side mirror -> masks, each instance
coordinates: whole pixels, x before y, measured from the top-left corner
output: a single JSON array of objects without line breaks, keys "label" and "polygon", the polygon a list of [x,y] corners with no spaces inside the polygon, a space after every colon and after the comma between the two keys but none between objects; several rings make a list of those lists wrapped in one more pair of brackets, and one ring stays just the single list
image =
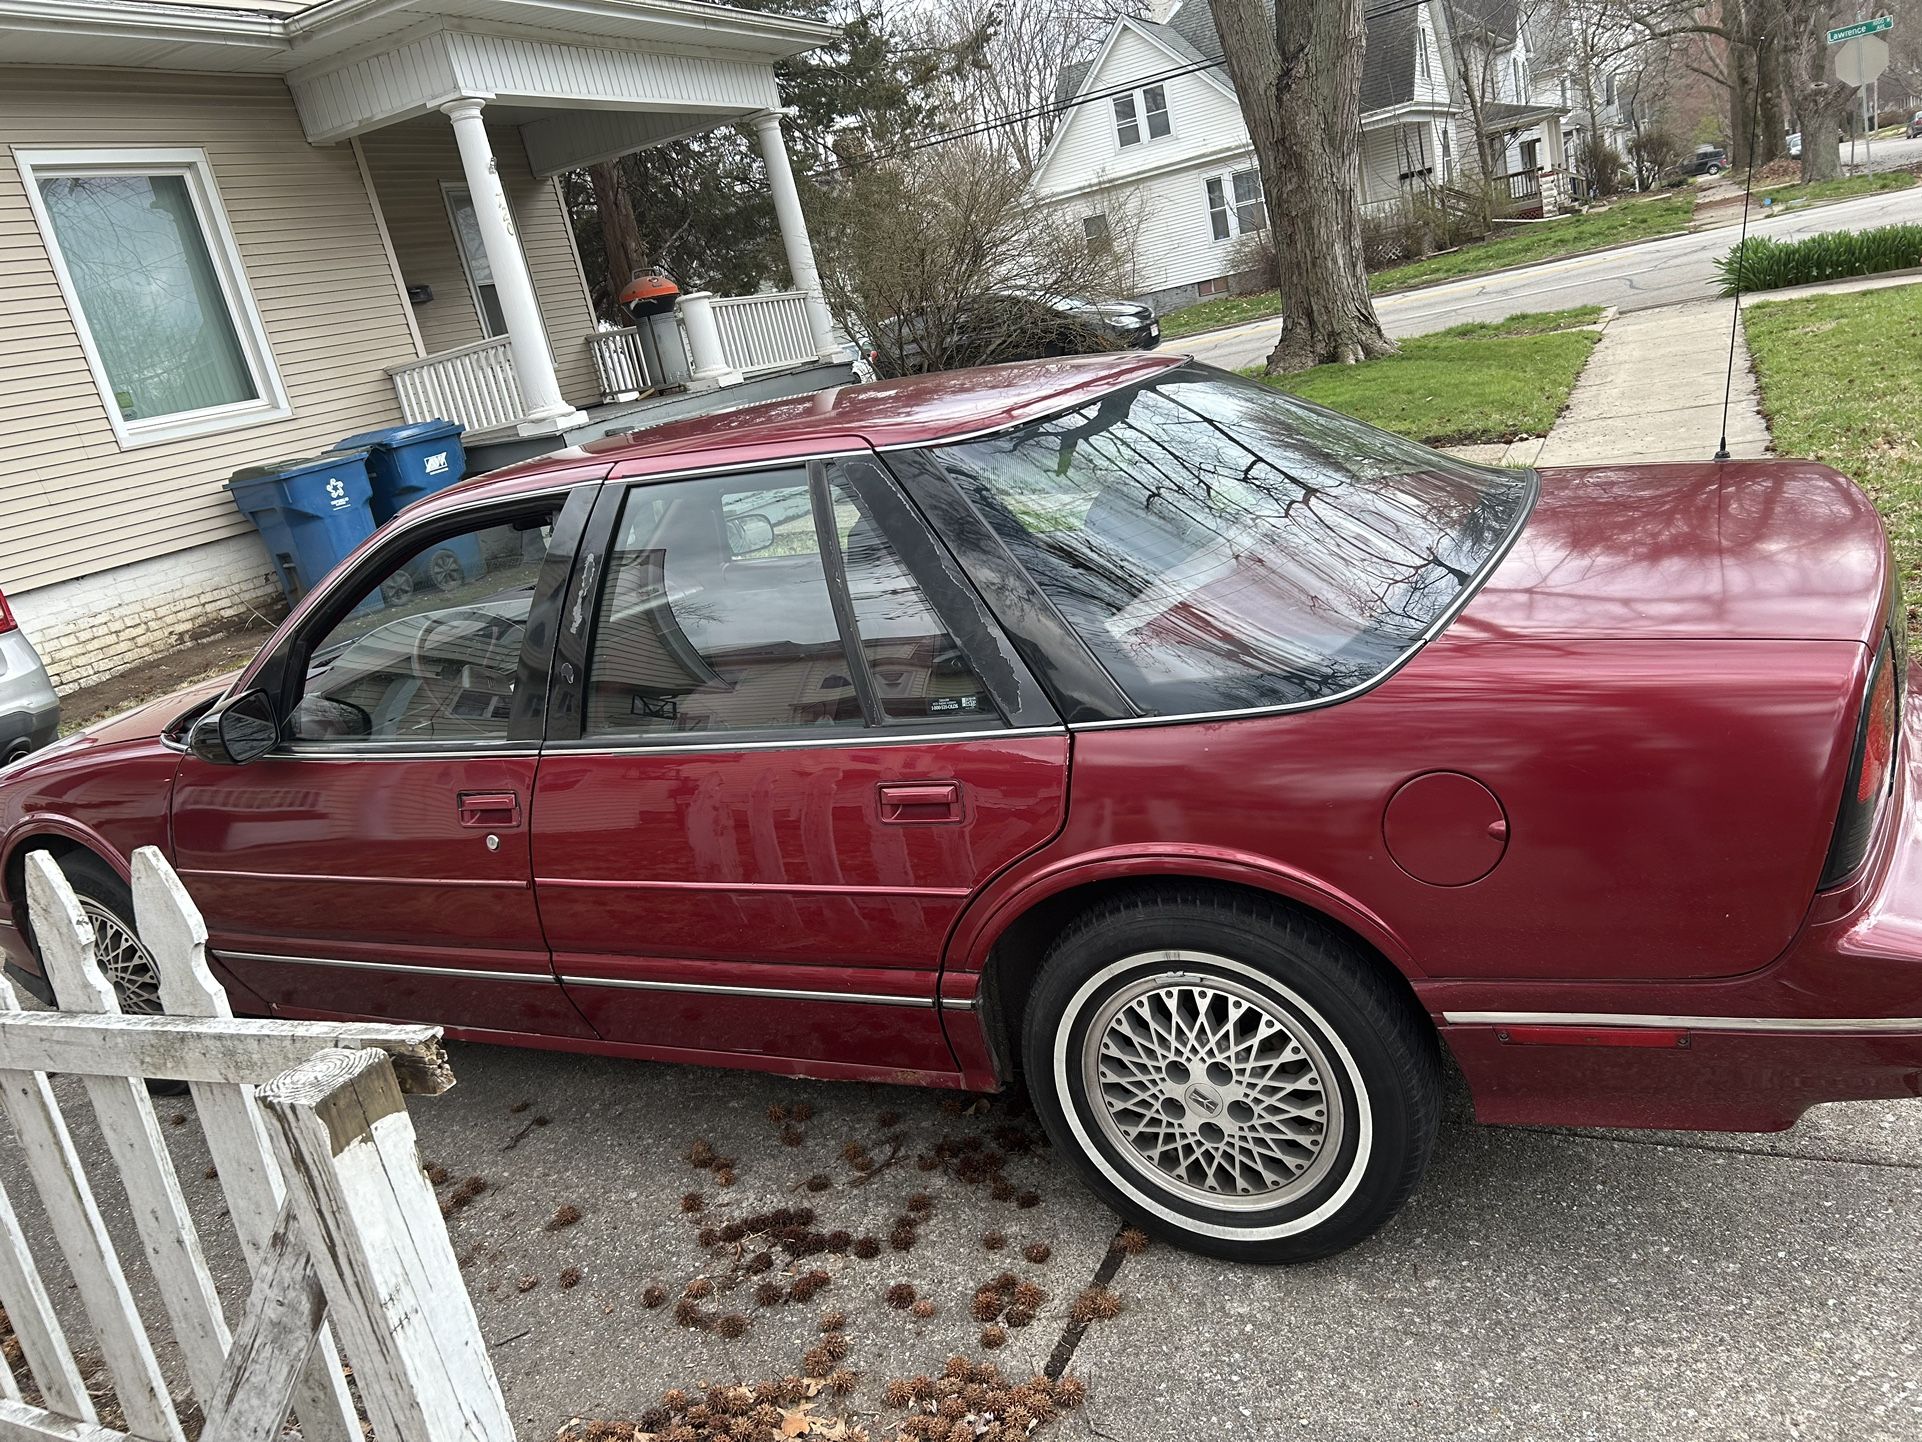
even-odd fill
[{"label": "side mirror", "polygon": [[756,555],[771,548],[775,541],[775,530],[772,521],[763,514],[756,512],[728,518],[726,522],[727,539],[731,557],[738,559]]},{"label": "side mirror", "polygon": [[195,721],[188,735],[188,748],[199,758],[216,765],[242,765],[266,755],[279,742],[280,728],[274,714],[273,706],[265,691],[257,689],[245,692],[211,709]]}]

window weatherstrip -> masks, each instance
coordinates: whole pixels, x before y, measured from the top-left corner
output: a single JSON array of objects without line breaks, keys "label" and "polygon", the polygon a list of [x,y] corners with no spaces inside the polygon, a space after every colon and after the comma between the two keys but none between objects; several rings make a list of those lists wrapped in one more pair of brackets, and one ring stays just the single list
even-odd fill
[{"label": "window weatherstrip", "polygon": [[867,728],[885,726],[887,718],[868,664],[846,577],[825,462],[811,459],[807,466],[808,489],[818,547],[821,556],[832,610],[841,634],[844,655]]}]

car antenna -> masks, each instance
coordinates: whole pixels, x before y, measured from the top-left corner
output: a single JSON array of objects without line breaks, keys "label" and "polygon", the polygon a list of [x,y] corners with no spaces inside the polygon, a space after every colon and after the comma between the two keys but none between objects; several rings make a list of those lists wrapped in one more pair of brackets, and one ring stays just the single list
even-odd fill
[{"label": "car antenna", "polygon": [[1743,204],[1733,278],[1734,292],[1719,445],[1713,459],[1721,463],[1731,458],[1728,445],[1728,417],[1732,394],[1732,378],[1738,342],[1743,268],[1747,225],[1756,163],[1761,85],[1761,54],[1770,39],[1765,35],[1758,38],[1755,44],[1757,80],[1749,136],[1750,155],[1745,178]]}]

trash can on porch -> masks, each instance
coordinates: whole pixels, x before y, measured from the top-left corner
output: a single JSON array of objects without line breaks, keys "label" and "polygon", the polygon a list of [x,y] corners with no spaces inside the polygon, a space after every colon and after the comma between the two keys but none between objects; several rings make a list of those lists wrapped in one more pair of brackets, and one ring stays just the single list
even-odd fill
[{"label": "trash can on porch", "polygon": [[[371,511],[376,524],[384,524],[413,501],[459,482],[465,471],[462,425],[437,419],[366,432],[338,441],[335,451],[365,450],[371,490]],[[389,584],[389,601],[400,599],[391,593],[398,587],[431,587],[444,592],[455,590],[465,581],[481,577],[484,567],[478,540],[467,533],[430,548],[407,567],[405,584],[398,574]]]},{"label": "trash can on porch", "polygon": [[284,594],[290,605],[300,600],[374,530],[366,451],[350,450],[251,465],[234,472],[226,486],[239,509],[252,521],[264,542]]}]

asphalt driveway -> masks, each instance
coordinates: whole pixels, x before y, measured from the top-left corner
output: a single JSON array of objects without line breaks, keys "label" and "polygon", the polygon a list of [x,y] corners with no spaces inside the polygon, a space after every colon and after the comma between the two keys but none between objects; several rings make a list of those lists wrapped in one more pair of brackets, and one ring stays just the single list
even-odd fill
[{"label": "asphalt driveway", "polygon": [[[1052,1362],[1087,1383],[1088,1399],[1056,1435],[1140,1438],[1689,1438],[1914,1439],[1922,1433],[1922,1103],[1860,1104],[1819,1109],[1792,1132],[1772,1137],[1568,1132],[1477,1127],[1456,1100],[1427,1183],[1402,1215],[1370,1243],[1328,1262],[1290,1269],[1239,1269],[1155,1245],[1136,1255],[1110,1252],[1119,1224],[1046,1152],[1010,1154],[1002,1200],[963,1168],[919,1171],[915,1157],[973,1146],[998,1149],[1032,1128],[1004,1098],[961,1116],[957,1097],[465,1046],[455,1050],[456,1090],[412,1104],[424,1154],[459,1178],[482,1175],[488,1188],[449,1219],[521,1436],[550,1438],[579,1418],[638,1418],[664,1389],[798,1374],[825,1310],[845,1311],[854,1392],[816,1407],[886,1424],[885,1382],[938,1370],[952,1353],[992,1358],[1019,1376]],[[699,1232],[772,1209],[813,1206],[815,1229],[881,1240],[879,1256],[819,1255],[784,1267],[828,1272],[831,1283],[806,1305],[758,1306],[726,1243],[706,1250]],[[1049,1293],[1035,1320],[986,1353],[969,1310],[975,1291],[1005,1269]],[[676,1299],[700,1276],[718,1288],[700,1307],[748,1320],[739,1339],[675,1324],[672,1305],[646,1306],[650,1284]],[[1118,1317],[1073,1327],[1068,1309],[1099,1272],[1123,1304]],[[907,1252],[885,1242],[917,1191],[933,1201]],[[697,1140],[735,1162],[729,1188],[685,1160]],[[885,1290],[903,1282],[939,1310],[926,1320],[888,1306]],[[543,1229],[564,1205],[584,1215],[556,1232]],[[843,1159],[849,1142],[867,1147],[868,1173]],[[771,1121],[773,1107],[811,1112],[802,1123]],[[1051,1250],[1039,1265],[1021,1255],[1037,1242]],[[688,1191],[701,1192],[699,1214],[681,1210]]]}]

